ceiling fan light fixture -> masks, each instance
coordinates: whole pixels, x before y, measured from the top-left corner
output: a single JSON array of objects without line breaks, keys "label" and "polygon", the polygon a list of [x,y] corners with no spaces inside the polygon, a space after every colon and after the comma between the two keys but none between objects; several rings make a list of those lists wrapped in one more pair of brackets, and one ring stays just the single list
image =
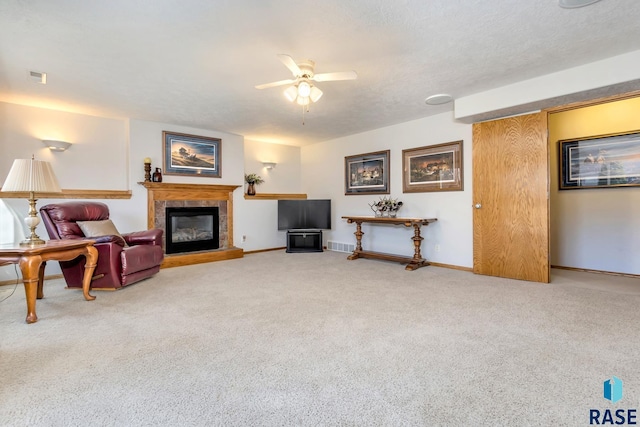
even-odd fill
[{"label": "ceiling fan light fixture", "polygon": [[287,99],[291,102],[295,102],[296,99],[298,95],[298,91],[296,87],[294,86],[290,86],[289,88],[284,91],[284,94]]},{"label": "ceiling fan light fixture", "polygon": [[310,90],[310,97],[311,101],[315,103],[316,102],[322,97],[323,93],[321,90],[314,86],[312,86]]},{"label": "ceiling fan light fixture", "polygon": [[310,95],[311,91],[311,86],[308,82],[304,81],[303,81],[298,84],[298,95],[301,97],[307,97]]},{"label": "ceiling fan light fixture", "polygon": [[304,124],[304,114],[309,111],[310,104],[317,102],[323,96],[323,92],[314,86],[313,82],[322,82],[346,80],[352,80],[357,78],[357,74],[355,71],[335,72],[314,74],[315,62],[311,60],[295,61],[291,56],[284,54],[278,54],[277,56],[284,65],[293,73],[293,79],[282,80],[264,84],[256,85],[256,89],[263,89],[281,86],[288,86],[283,93],[286,99],[303,107],[303,126]]}]

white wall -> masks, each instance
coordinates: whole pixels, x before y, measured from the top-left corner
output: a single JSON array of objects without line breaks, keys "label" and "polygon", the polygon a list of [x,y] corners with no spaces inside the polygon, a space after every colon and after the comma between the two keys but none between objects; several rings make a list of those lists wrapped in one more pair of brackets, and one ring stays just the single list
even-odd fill
[{"label": "white wall", "polygon": [[[340,216],[347,215],[373,215],[368,204],[379,199],[380,195],[344,195],[344,157],[390,149],[390,196],[404,202],[398,216],[438,218],[438,222],[422,229],[423,238],[422,255],[433,262],[472,268],[473,260],[472,246],[471,147],[472,130],[471,125],[455,123],[451,112],[309,146],[302,147],[302,178],[303,188],[310,198],[330,198],[332,202],[332,230],[324,232],[324,240],[355,244],[355,225],[346,223]],[[402,150],[449,142],[463,140],[464,191],[417,193],[402,193]],[[366,249],[409,256],[413,255],[412,229],[396,226],[363,225],[363,245]],[[435,252],[435,245],[440,245],[440,252]]]},{"label": "white wall", "polygon": [[[244,156],[244,170],[248,173],[255,173],[263,178],[265,182],[256,187],[257,192],[268,193],[301,193],[301,183],[299,179],[301,171],[301,156],[299,147],[255,141],[245,139],[244,144],[245,149]],[[264,167],[263,163],[268,161],[278,163],[273,169],[269,170]]]},{"label": "white wall", "polygon": [[[249,173],[256,173],[264,179],[264,183],[256,186],[257,193],[303,193],[300,179],[301,171],[301,152],[299,147],[255,141],[245,140],[244,163],[244,172]],[[277,230],[277,200],[245,199],[239,202],[236,218],[240,225],[236,228],[240,237],[236,242],[237,246],[249,251],[286,246],[286,232]],[[275,168],[268,170],[262,165],[266,160],[277,163]],[[246,183],[243,189],[246,193]],[[244,235],[246,240],[242,241]]]},{"label": "white wall", "polygon": [[[125,190],[129,188],[129,181],[127,165],[128,157],[128,139],[125,120],[90,116],[47,109],[30,107],[0,102],[0,178],[3,182],[14,160],[18,158],[30,158],[33,154],[37,159],[50,162],[63,189],[98,189]],[[74,144],[65,152],[53,152],[41,143],[45,139],[56,139],[70,142]],[[109,173],[96,173],[103,164]]]}]

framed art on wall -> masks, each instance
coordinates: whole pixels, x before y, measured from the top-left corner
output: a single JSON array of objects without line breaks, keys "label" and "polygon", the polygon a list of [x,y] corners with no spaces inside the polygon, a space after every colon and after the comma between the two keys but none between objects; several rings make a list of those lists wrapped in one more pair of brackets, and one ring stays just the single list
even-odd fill
[{"label": "framed art on wall", "polygon": [[389,162],[390,150],[381,151],[345,157],[345,195],[364,194],[389,194]]},{"label": "framed art on wall", "polygon": [[463,191],[462,140],[446,143],[403,150],[403,193],[420,192],[451,191]]},{"label": "framed art on wall", "polygon": [[560,189],[577,189],[634,186],[640,186],[640,133],[634,133],[599,136],[584,139],[564,140],[559,141],[560,155]]},{"label": "framed art on wall", "polygon": [[165,175],[197,176],[202,177],[210,177],[221,178],[221,139],[216,138],[206,137],[163,131],[163,149],[164,171]]}]

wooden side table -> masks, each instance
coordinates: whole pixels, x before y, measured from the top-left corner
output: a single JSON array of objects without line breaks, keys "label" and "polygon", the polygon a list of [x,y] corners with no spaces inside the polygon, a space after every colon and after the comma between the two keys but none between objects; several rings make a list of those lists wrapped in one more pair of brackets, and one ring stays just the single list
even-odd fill
[{"label": "wooden side table", "polygon": [[[347,223],[356,223],[356,247],[353,253],[347,259],[354,260],[360,258],[368,258],[385,260],[403,263],[407,262],[405,269],[411,271],[430,264],[421,256],[421,244],[424,239],[419,232],[422,225],[426,226],[436,221],[436,218],[401,218],[348,216],[341,217],[347,220]],[[392,254],[369,251],[362,250],[362,237],[364,234],[361,227],[362,223],[397,225],[402,225],[406,227],[413,227],[414,231],[414,235],[412,239],[414,246],[414,253],[413,257],[408,257]]]},{"label": "wooden side table", "polygon": [[47,261],[66,261],[74,259],[80,255],[84,255],[86,259],[85,269],[83,279],[83,296],[88,301],[96,299],[90,293],[91,280],[97,263],[98,255],[97,249],[93,247],[95,240],[49,240],[44,245],[32,246],[19,246],[15,244],[0,244],[0,265],[8,263],[18,264],[21,270],[25,289],[27,308],[26,323],[34,323],[38,320],[35,309],[36,299],[43,299],[44,269]]}]

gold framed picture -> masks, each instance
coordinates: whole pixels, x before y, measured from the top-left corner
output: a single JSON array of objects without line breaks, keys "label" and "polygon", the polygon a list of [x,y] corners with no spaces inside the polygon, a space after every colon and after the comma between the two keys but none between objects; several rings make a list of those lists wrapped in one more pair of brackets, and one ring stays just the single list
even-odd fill
[{"label": "gold framed picture", "polygon": [[445,143],[403,150],[403,193],[420,192],[453,191],[463,191],[463,183],[462,140]]}]

